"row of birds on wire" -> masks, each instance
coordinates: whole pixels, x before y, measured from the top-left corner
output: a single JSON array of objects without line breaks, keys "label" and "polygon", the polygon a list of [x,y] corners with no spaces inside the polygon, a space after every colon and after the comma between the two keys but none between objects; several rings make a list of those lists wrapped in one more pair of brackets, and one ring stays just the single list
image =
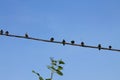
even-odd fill
[{"label": "row of birds on wire", "polygon": [[[7,31],[4,32],[1,28],[0,33],[0,35],[4,35],[9,36],[9,32]],[[64,39],[63,39],[61,43],[63,44],[64,47],[67,43]],[[101,44],[97,44],[99,45],[97,46],[98,50],[101,50],[102,48]],[[84,42],[82,42],[81,41],[80,46],[85,47],[86,46]],[[54,42],[54,38],[52,36],[49,41],[48,39],[49,42]],[[26,33],[25,32],[24,38],[29,38],[29,35]],[[74,45],[75,43],[75,41],[73,40],[68,44]],[[108,50],[111,50],[112,48],[111,44],[109,47],[108,45]]]}]

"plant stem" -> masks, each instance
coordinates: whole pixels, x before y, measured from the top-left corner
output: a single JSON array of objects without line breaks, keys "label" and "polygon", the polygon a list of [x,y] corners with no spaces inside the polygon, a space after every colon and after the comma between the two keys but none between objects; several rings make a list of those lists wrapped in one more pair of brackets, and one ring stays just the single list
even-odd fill
[{"label": "plant stem", "polygon": [[53,76],[54,72],[52,70],[51,75],[51,80],[53,79]]}]

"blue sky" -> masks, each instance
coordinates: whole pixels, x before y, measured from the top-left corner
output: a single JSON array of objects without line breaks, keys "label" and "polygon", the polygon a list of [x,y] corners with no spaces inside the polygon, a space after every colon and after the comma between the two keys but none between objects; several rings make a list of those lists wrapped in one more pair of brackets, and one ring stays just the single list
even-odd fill
[{"label": "blue sky", "polygon": [[[77,44],[83,41],[88,45],[98,46],[99,42],[102,46],[107,47],[111,45],[115,48],[120,49],[119,40],[120,42],[120,36],[119,38],[120,30],[120,1],[118,0],[43,0],[0,0],[0,28],[6,31],[7,30],[11,33],[9,34],[23,35],[27,32],[30,36],[38,38],[47,39],[54,37],[58,41],[62,41],[64,38],[68,42],[75,40]],[[93,49],[77,47],[69,46],[68,45],[64,46],[57,44],[40,42],[22,39],[13,38],[2,36],[0,36],[0,80],[38,80],[37,76],[36,76],[30,71],[34,70],[40,72],[43,77],[49,77],[50,72],[46,67],[50,62],[49,57],[53,57],[56,59],[61,59],[61,58],[65,61],[64,70],[63,69],[64,76],[60,77],[57,75],[54,76],[54,80],[120,80],[119,73],[120,75],[120,53],[116,52]]]}]

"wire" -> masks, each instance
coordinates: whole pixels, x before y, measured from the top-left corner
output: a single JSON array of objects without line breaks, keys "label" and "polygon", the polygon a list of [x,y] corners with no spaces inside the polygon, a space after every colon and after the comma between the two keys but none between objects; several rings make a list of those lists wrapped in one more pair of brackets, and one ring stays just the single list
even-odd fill
[{"label": "wire", "polygon": [[92,48],[100,50],[107,50],[120,52],[120,50],[118,49],[113,49],[112,46],[109,46],[109,48],[101,47],[101,44],[98,45],[100,46],[93,46],[85,45],[82,41],[81,44],[72,43],[75,41],[71,41],[71,43],[69,43],[64,40],[62,42],[60,41],[55,41],[54,38],[52,38],[49,40],[37,38],[29,37],[28,34],[23,35],[25,36],[13,35],[8,33],[10,32],[6,31],[6,33],[2,33],[4,32],[0,33],[0,35],[11,37],[14,37],[19,38],[28,39],[32,40],[45,42],[54,43],[66,45],[76,46],[88,48]]}]

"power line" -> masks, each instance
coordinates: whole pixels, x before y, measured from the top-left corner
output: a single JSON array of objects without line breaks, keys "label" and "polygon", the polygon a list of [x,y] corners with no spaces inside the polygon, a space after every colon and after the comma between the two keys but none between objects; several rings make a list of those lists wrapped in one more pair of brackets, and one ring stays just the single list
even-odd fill
[{"label": "power line", "polygon": [[4,34],[4,32],[2,29],[0,32],[0,35],[11,37],[13,37],[20,38],[33,40],[45,42],[54,43],[66,45],[76,46],[88,48],[92,48],[100,50],[107,50],[120,52],[120,49],[113,49],[112,46],[107,47],[109,48],[103,47],[102,48],[101,44],[98,44],[98,46],[91,46],[87,45],[83,42],[80,43],[82,44],[76,44],[75,41],[72,40],[71,43],[64,41],[66,40],[60,41],[55,41],[53,37],[51,38],[50,39],[50,40],[43,39],[30,37],[27,33],[23,36],[15,35],[9,34],[9,33],[7,30]]}]

